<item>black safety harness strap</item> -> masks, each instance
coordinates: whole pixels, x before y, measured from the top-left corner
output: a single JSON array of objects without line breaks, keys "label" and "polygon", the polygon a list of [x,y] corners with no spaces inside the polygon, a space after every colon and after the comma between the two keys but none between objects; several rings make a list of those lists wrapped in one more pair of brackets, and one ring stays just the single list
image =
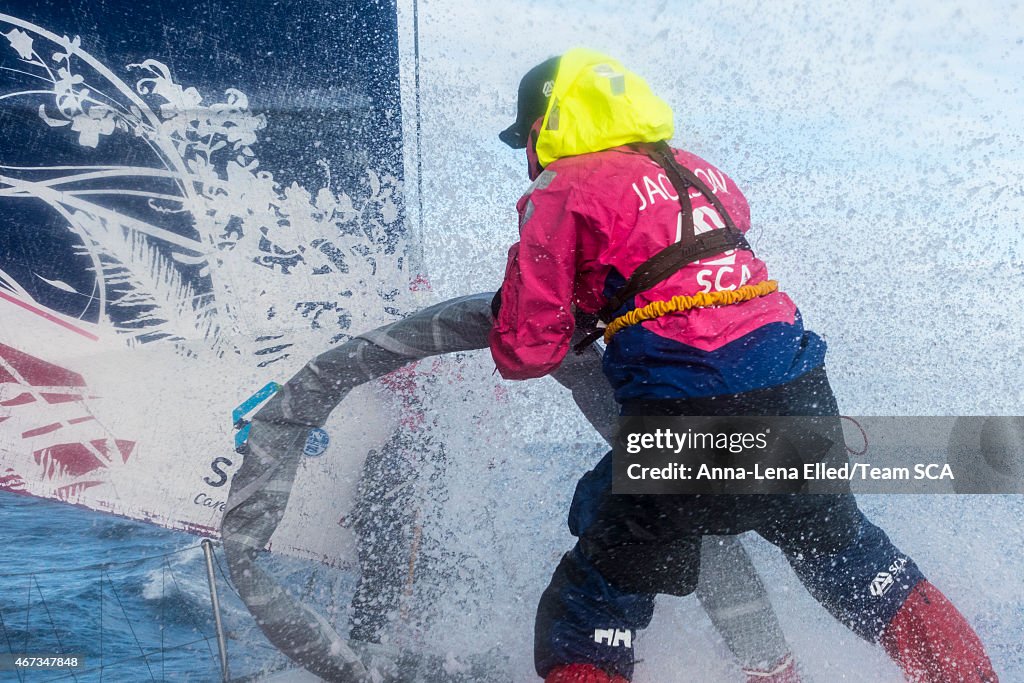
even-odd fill
[{"label": "black safety harness strap", "polygon": [[[749,244],[713,191],[693,172],[677,162],[667,142],[636,144],[631,148],[647,155],[664,170],[678,195],[681,208],[681,240],[666,247],[637,267],[626,283],[596,315],[605,325],[611,322],[620,308],[634,296],[659,284],[687,265],[705,258],[738,248],[751,251]],[[695,230],[692,203],[689,194],[689,187],[694,187],[703,194],[714,207],[725,222],[725,227],[696,235]],[[578,355],[603,335],[604,330],[598,327],[573,348]]]}]

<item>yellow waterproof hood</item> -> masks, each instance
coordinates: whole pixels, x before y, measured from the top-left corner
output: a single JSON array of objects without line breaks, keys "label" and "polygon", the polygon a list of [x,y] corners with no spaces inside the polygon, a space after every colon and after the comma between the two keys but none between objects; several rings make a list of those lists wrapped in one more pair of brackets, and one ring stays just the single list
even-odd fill
[{"label": "yellow waterproof hood", "polygon": [[673,134],[673,112],[665,102],[654,94],[642,78],[628,71],[618,61],[592,50],[577,48],[568,51],[561,56],[552,92],[536,145],[538,160],[543,167],[559,158],[593,152],[635,142],[652,142],[669,139]]}]

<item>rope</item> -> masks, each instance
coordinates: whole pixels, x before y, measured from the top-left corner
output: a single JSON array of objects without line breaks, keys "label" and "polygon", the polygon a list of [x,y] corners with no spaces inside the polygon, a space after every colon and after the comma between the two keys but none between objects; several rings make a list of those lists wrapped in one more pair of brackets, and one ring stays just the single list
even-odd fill
[{"label": "rope", "polygon": [[[65,653],[66,651],[55,622],[50,611],[47,603],[43,594],[37,578],[33,577],[32,581],[35,583],[36,589],[41,601],[59,648],[60,653]],[[78,677],[72,669],[72,677],[77,683]]]},{"label": "rope", "polygon": [[245,604],[245,601],[234,586],[233,582],[227,572],[224,570],[216,553],[213,553],[214,560],[220,574],[225,583],[234,595]]},{"label": "rope", "polygon": [[102,567],[99,571],[99,644],[100,657],[99,676],[100,683],[102,683],[103,677],[104,647],[104,607],[103,584],[103,571]]},{"label": "rope", "polygon": [[[211,657],[216,660],[218,656],[214,651],[210,642],[210,637],[206,636],[202,628],[196,620],[191,610],[185,611],[195,630],[202,635],[206,641]],[[180,597],[187,595],[181,588],[176,579],[174,572],[170,567],[169,562],[165,561],[166,570],[170,577]]]},{"label": "rope", "polygon": [[[166,601],[162,599],[160,607],[160,643],[159,650],[146,649],[142,644],[112,579],[105,572],[118,567],[130,566],[152,560],[161,560],[161,596],[165,599],[167,592],[166,580],[168,573],[178,594],[184,594],[169,563],[169,558],[198,550],[201,546],[190,546],[180,550],[118,562],[111,562],[61,570],[0,574],[0,578],[28,577],[27,605],[24,609],[26,622],[25,627],[26,639],[29,635],[33,603],[32,596],[35,589],[57,641],[59,648],[63,653],[65,648],[39,581],[39,574],[97,571],[99,575],[99,666],[86,670],[73,670],[45,680],[59,680],[72,679],[77,682],[79,676],[99,673],[101,681],[104,670],[116,665],[132,661],[143,661],[150,675],[150,680],[157,680],[150,659],[158,655],[162,658],[160,664],[162,678],[165,668],[165,653],[186,648],[204,642],[212,657],[215,657],[210,636],[206,635],[190,610],[186,612],[193,628],[202,637],[184,644],[168,646],[165,641]],[[113,595],[139,655],[120,659],[110,662],[104,660],[105,583]],[[15,652],[9,629],[0,610],[0,643],[4,643],[9,654]],[[215,554],[219,571],[228,585],[234,589]],[[23,681],[22,672],[16,669],[17,681]],[[21,650],[28,651],[30,643],[26,640]]]},{"label": "rope", "polygon": [[[10,636],[7,630],[3,617],[2,610],[0,610],[0,631],[2,631],[9,652],[14,654],[14,650],[10,640]],[[19,683],[22,683],[23,679],[20,669],[16,668],[15,672],[17,675]]]},{"label": "rope", "polygon": [[[108,575],[106,578],[110,586],[111,591],[115,598],[125,618],[125,622],[132,636],[149,673],[151,680],[156,680],[144,649],[141,644],[130,619],[117,592],[112,581]],[[102,591],[102,575],[100,590]]]},{"label": "rope", "polygon": [[606,328],[604,334],[604,340],[607,344],[614,335],[626,327],[634,325],[673,313],[683,312],[692,309],[734,304],[765,296],[778,290],[778,281],[768,280],[754,285],[744,285],[734,290],[707,292],[702,292],[691,296],[683,295],[674,296],[669,301],[656,301],[629,312],[611,321]]},{"label": "rope", "polygon": [[31,592],[33,576],[28,580],[28,587],[25,622],[25,631],[24,642],[22,652],[28,652],[29,650],[28,645],[31,632],[30,628],[31,620],[30,621],[32,602],[32,592]]},{"label": "rope", "polygon": [[[125,663],[140,660],[144,660],[149,657],[154,657],[161,653],[155,650],[151,650],[142,654],[115,660],[111,662],[106,662],[97,667],[77,671],[77,675],[84,675],[98,672],[102,673],[105,668],[112,668]],[[203,637],[198,639],[180,644],[163,648],[168,652],[190,648],[197,643],[207,642],[208,646],[212,637]],[[57,675],[56,677],[46,679],[47,683],[63,680],[74,676],[74,672]]]},{"label": "rope", "polygon": [[161,589],[160,612],[160,646],[161,658],[160,662],[161,672],[161,679],[166,681],[165,668],[165,646],[166,601],[166,575],[169,568],[169,562],[165,559],[161,566]]}]

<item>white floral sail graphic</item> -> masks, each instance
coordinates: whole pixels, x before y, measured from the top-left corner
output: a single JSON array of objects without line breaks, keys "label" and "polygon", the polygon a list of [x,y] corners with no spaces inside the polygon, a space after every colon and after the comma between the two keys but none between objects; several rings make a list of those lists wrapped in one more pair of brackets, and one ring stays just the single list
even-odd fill
[{"label": "white floral sail graphic", "polygon": [[[0,148],[0,207],[32,202],[59,216],[88,278],[55,278],[38,273],[36,284],[85,301],[83,314],[47,306],[12,276],[0,270],[0,458],[1,486],[180,527],[216,532],[227,489],[224,485],[240,459],[231,449],[231,409],[269,381],[286,379],[311,356],[360,332],[399,316],[408,289],[398,179],[388,172],[365,167],[358,188],[334,189],[330,164],[319,160],[320,187],[283,186],[259,163],[258,144],[266,116],[251,111],[246,93],[229,87],[219,98],[175,81],[170,66],[152,58],[124,65],[104,65],[81,42],[16,17],[0,13],[0,109],[37,120],[38,126],[89,163],[40,160],[38,165],[11,164]],[[389,432],[378,397],[367,389],[362,416],[327,426],[334,443],[375,445]],[[322,535],[290,533],[287,517],[275,547],[344,563],[346,530],[329,523]],[[327,456],[310,461],[297,483],[339,499],[356,474],[333,460]],[[315,507],[320,496],[308,495],[309,507],[289,510],[288,518],[341,517],[345,510]]]}]

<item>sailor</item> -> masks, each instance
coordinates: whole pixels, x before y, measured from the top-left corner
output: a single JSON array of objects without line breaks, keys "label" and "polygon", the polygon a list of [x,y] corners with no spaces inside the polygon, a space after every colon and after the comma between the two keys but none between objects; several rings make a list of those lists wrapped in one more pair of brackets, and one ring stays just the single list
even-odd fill
[{"label": "sailor", "polygon": [[[602,323],[590,338],[605,338],[604,368],[624,415],[839,415],[825,369],[825,342],[803,327],[798,308],[768,275],[767,265],[752,252],[743,235],[752,225],[748,203],[734,181],[708,161],[666,143],[673,135],[673,112],[640,78],[611,57],[576,48],[531,69],[520,81],[516,121],[499,135],[510,147],[526,150],[531,187],[518,202],[520,241],[511,247],[489,343],[497,368],[505,379],[522,380],[546,375],[559,367],[570,348],[578,313],[596,315]],[[568,521],[578,543],[562,558],[539,604],[535,637],[535,669],[547,683],[625,683],[633,678],[635,634],[650,623],[656,594],[688,595],[696,585],[702,536],[754,530],[779,547],[805,586],[835,617],[864,639],[881,644],[910,680],[934,683],[997,681],[982,643],[962,615],[880,528],[866,519],[849,493],[761,496],[611,495],[611,460],[606,457],[578,485]],[[748,672],[751,681],[793,681],[791,667],[784,663]]]}]

